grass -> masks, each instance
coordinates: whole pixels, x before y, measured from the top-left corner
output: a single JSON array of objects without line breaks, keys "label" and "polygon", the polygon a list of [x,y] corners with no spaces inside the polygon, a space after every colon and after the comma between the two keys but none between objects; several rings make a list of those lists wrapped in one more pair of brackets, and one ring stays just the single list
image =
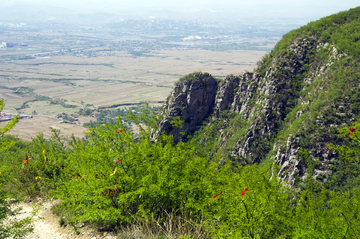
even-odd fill
[{"label": "grass", "polygon": [[[117,229],[111,233],[119,238],[126,239],[150,239],[181,238],[185,239],[189,238],[198,239],[206,239],[211,237],[204,229],[205,221],[201,220],[197,222],[193,221],[182,209],[180,213],[177,211],[173,210],[169,212],[163,211],[156,219],[153,215],[149,220],[141,222],[136,221],[130,225],[125,226],[119,225]],[[91,228],[87,227],[80,229],[72,223],[65,217],[60,218],[58,222],[61,227],[69,225],[73,228],[75,233],[78,235],[83,231],[91,230]],[[59,216],[63,210],[56,204],[51,208],[51,212]],[[97,233],[108,232],[104,229],[100,228],[96,228]]]},{"label": "grass", "polygon": [[161,221],[157,219],[153,218],[148,222],[144,223],[135,223],[129,226],[120,228],[117,234],[120,238],[128,239],[139,238],[159,239],[162,238],[205,238],[210,238],[207,232],[203,231],[203,226],[204,222],[196,223],[193,221],[188,219],[185,215],[177,216],[175,211],[169,213],[165,211],[166,221]]}]

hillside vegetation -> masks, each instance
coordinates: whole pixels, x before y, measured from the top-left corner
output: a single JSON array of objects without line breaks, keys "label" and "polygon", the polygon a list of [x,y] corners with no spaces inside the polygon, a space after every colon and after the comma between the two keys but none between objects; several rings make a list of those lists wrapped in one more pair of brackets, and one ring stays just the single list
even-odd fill
[{"label": "hillside vegetation", "polygon": [[[354,238],[360,234],[359,148],[360,144],[359,121],[359,56],[356,52],[360,39],[355,37],[359,28],[360,7],[325,18],[285,35],[272,52],[263,59],[254,73],[246,73],[241,76],[229,76],[222,82],[208,74],[194,73],[180,79],[158,116],[146,108],[141,115],[129,114],[127,119],[139,124],[140,132],[136,137],[125,126],[120,117],[114,125],[106,124],[91,128],[86,133],[86,140],[73,139],[69,145],[65,145],[57,130],[53,129],[53,137],[49,140],[40,135],[31,142],[25,142],[5,134],[15,122],[1,130],[0,178],[1,194],[0,203],[1,213],[0,222],[10,213],[6,198],[39,197],[61,199],[59,204],[52,209],[60,218],[60,225],[70,224],[78,232],[80,223],[96,226],[99,230],[112,231],[122,238],[128,237],[123,233],[134,225],[141,227],[141,238]],[[347,29],[347,33],[340,39],[336,36]],[[148,126],[143,130],[140,123],[144,123]]]},{"label": "hillside vegetation", "polygon": [[[1,188],[2,198],[41,197],[62,199],[52,211],[61,217],[58,223],[73,225],[77,233],[79,223],[91,224],[102,230],[113,231],[123,238],[123,234],[132,224],[140,225],[143,232],[141,238],[165,237],[188,238],[225,238],[229,237],[260,238],[274,238],[279,237],[294,238],[320,237],[326,235],[337,238],[352,238],[359,233],[360,194],[358,190],[351,190],[344,193],[338,193],[320,187],[311,177],[306,180],[306,189],[299,191],[284,187],[276,175],[278,168],[275,163],[264,169],[254,165],[233,167],[230,161],[222,158],[220,153],[209,155],[210,145],[196,147],[194,140],[174,144],[172,137],[164,135],[155,142],[150,141],[150,130],[141,132],[140,137],[134,140],[131,132],[124,129],[120,118],[115,126],[107,124],[87,131],[88,139],[84,141],[74,139],[67,148],[55,129],[52,139],[46,140],[40,135],[31,142],[23,142],[8,136],[1,137],[3,143],[1,158]],[[145,113],[141,119],[154,127],[157,119],[153,114],[150,119]],[[352,137],[359,147],[359,132],[355,131]],[[173,121],[174,126],[181,127],[181,121]],[[350,149],[343,148],[344,155],[351,153]],[[308,158],[310,170],[314,170],[314,166]],[[130,116],[136,121],[135,115]]]},{"label": "hillside vegetation", "polygon": [[[359,53],[360,41],[360,8],[355,8],[348,11],[329,16],[292,31],[285,35],[270,53],[264,56],[253,73],[249,72],[239,76],[229,75],[225,80],[217,79],[206,73],[193,73],[180,79],[162,109],[163,118],[159,125],[158,134],[165,132],[174,135],[176,140],[186,140],[188,135],[195,135],[202,146],[206,142],[211,144],[215,153],[220,147],[224,156],[243,165],[256,163],[264,166],[274,161],[280,166],[278,177],[292,187],[302,187],[305,179],[309,174],[304,158],[299,154],[300,149],[306,150],[315,164],[314,178],[329,185],[336,190],[348,189],[358,184],[359,167],[355,164],[350,166],[333,150],[328,149],[327,144],[350,144],[350,139],[338,136],[338,126],[350,126],[359,118],[360,108],[359,86],[360,80],[360,57]],[[185,121],[182,135],[168,123],[177,117]],[[353,174],[345,171],[350,167],[354,168]]]}]

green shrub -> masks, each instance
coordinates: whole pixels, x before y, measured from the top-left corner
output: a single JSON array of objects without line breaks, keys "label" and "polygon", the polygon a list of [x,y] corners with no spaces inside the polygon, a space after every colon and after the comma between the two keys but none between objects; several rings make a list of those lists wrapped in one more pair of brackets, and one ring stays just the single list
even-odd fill
[{"label": "green shrub", "polygon": [[[8,221],[10,216],[14,216],[22,209],[20,208],[14,209],[14,205],[18,204],[21,200],[10,198],[12,188],[8,187],[8,185],[5,185],[11,177],[16,168],[12,169],[14,170],[9,169],[8,165],[4,163],[4,153],[10,149],[17,142],[4,137],[5,133],[11,130],[18,121],[18,117],[16,115],[5,127],[0,129],[0,152],[2,156],[0,156],[1,161],[0,174],[0,239],[8,238],[10,237],[15,238],[19,238],[24,236],[33,231],[33,227],[31,226],[32,218],[28,217],[24,219],[16,221]],[[2,98],[0,101],[0,113],[5,105]]]}]

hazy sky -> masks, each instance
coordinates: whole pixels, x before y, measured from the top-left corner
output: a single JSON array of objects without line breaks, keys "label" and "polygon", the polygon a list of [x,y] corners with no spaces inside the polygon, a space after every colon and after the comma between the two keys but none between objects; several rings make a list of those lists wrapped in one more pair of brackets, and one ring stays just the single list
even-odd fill
[{"label": "hazy sky", "polygon": [[306,5],[310,8],[315,5],[330,6],[346,9],[360,5],[359,0],[341,0],[343,1],[335,0],[250,0],[183,0],[125,0],[127,1],[121,0],[9,0],[7,1],[2,1],[1,5],[2,4],[8,5],[16,3],[43,4],[57,4],[66,5],[70,7],[73,5],[83,4],[84,5],[96,5],[100,6],[104,4],[108,4],[128,6],[132,7],[145,6],[169,7],[170,6],[183,6],[196,5],[200,6],[213,5],[227,5],[229,6],[254,5],[264,4],[269,5],[273,4],[280,5],[288,5],[292,6],[301,5]]},{"label": "hazy sky", "polygon": [[265,14],[271,16],[282,15],[286,17],[300,17],[317,19],[322,17],[355,7],[360,6],[360,0],[175,0],[177,1],[169,0],[99,0],[9,0],[1,2],[0,7],[18,5],[38,5],[59,6],[80,12],[101,12],[114,13],[127,10],[136,12],[136,8],[150,13],[153,11],[173,10],[184,11],[194,11],[207,9],[214,12],[224,12],[228,11],[237,14],[249,15],[260,14]]}]

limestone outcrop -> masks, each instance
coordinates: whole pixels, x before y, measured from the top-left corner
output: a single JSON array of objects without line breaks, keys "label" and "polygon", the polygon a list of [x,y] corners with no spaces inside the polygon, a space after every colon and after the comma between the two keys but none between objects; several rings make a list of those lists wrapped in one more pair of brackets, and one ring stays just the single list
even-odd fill
[{"label": "limestone outcrop", "polygon": [[[193,133],[200,128],[203,121],[212,113],[217,89],[217,82],[211,75],[207,74],[197,73],[190,79],[185,79],[179,82],[178,83],[169,97],[163,106],[163,118],[159,125],[157,134],[164,132],[173,135],[174,141],[185,140],[188,135]],[[176,119],[180,119],[183,121],[182,128],[177,127],[171,122]]]},{"label": "limestone outcrop", "polygon": [[[297,179],[303,180],[308,176],[306,163],[299,153],[300,148],[305,149],[314,161],[318,161],[313,177],[317,179],[326,180],[331,173],[331,167],[337,158],[336,153],[325,146],[329,143],[341,143],[335,135],[336,131],[332,128],[344,125],[349,125],[356,117],[355,111],[351,109],[352,100],[347,97],[339,97],[336,102],[326,102],[322,100],[334,83],[331,75],[333,71],[331,66],[347,55],[339,54],[337,48],[333,45],[320,43],[313,37],[306,36],[298,39],[287,46],[284,54],[274,55],[270,53],[260,62],[254,72],[247,72],[239,76],[228,75],[224,80],[216,79],[207,73],[192,73],[180,79],[162,109],[163,118],[154,137],[162,132],[173,135],[175,141],[184,140],[197,131],[206,130],[207,126],[216,125],[217,129],[213,136],[224,151],[224,156],[242,164],[269,162],[274,161],[280,166],[279,177],[293,187]],[[174,119],[179,119],[183,121],[182,129],[174,126]]]}]

